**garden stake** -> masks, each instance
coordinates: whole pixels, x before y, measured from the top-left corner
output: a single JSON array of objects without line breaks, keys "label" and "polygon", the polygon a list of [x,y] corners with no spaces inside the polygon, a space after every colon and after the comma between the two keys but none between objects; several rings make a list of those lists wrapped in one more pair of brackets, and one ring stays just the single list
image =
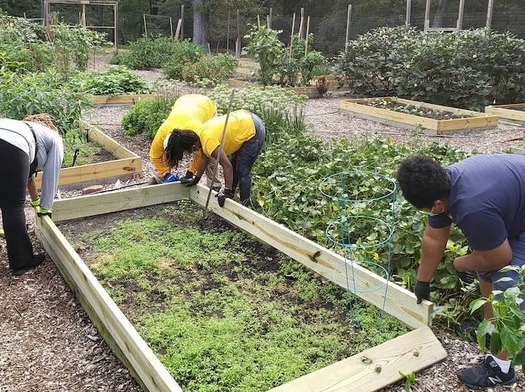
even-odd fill
[{"label": "garden stake", "polygon": [[[213,181],[216,177],[218,172],[218,167],[220,158],[220,154],[221,154],[228,122],[230,113],[235,92],[235,89],[232,89],[229,101],[224,127],[222,132],[220,145],[218,146],[217,159],[214,165],[213,171],[213,175],[212,184],[213,185]],[[205,206],[206,211],[208,209],[210,198],[214,186],[210,186]]]}]

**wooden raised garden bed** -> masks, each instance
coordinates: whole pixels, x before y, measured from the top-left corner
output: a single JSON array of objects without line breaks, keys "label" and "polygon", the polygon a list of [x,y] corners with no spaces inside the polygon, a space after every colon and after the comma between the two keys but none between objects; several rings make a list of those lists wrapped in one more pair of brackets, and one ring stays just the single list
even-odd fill
[{"label": "wooden raised garden bed", "polygon": [[[81,120],[80,125],[80,129],[86,132],[88,140],[97,143],[117,159],[104,162],[83,165],[64,168],[60,170],[59,185],[67,185],[93,182],[103,180],[117,178],[126,179],[134,175],[141,175],[142,171],[142,160],[138,155],[129,150],[107,135],[100,129]],[[36,180],[39,189],[41,181],[41,176],[37,176]]]},{"label": "wooden raised garden bed", "polygon": [[525,123],[525,103],[517,103],[519,104],[496,105],[492,105],[485,107],[485,113],[497,116],[500,118],[521,123]]},{"label": "wooden raised garden bed", "polygon": [[[381,97],[379,98],[366,98],[342,100],[339,105],[340,112],[375,121],[388,125],[416,130],[420,129],[427,133],[439,135],[461,131],[494,128],[498,123],[498,117],[494,115],[444,106],[415,101],[393,97]],[[404,111],[414,113],[409,114]]]},{"label": "wooden raised garden bed", "polygon": [[[208,188],[201,185],[190,188],[174,183],[60,200],[55,201],[52,221],[49,217],[37,218],[36,231],[38,237],[103,337],[144,388],[149,391],[182,391],[180,387],[103,288],[80,257],[55,225],[54,221],[68,220],[189,199],[201,206],[207,205]],[[376,391],[402,378],[400,373],[411,374],[445,358],[447,354],[428,326],[433,303],[425,301],[418,306],[412,293],[388,281],[386,298],[384,290],[367,290],[387,283],[385,279],[358,265],[354,265],[355,286],[361,299],[381,308],[414,330],[404,335],[285,384],[271,390],[280,392],[297,391]],[[341,286],[344,279],[339,268],[344,261],[343,257],[309,240],[257,213],[237,203],[227,200],[224,209],[212,202],[208,209],[233,225],[278,250],[325,278]]]},{"label": "wooden raised garden bed", "polygon": [[99,105],[127,105],[132,104],[137,101],[145,99],[151,99],[155,97],[155,94],[129,94],[127,95],[96,95],[92,96],[91,104],[96,106]]}]

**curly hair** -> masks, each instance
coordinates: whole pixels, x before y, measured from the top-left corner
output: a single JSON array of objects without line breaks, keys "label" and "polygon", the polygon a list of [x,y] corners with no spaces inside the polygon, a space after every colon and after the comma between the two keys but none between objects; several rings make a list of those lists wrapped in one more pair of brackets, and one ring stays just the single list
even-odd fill
[{"label": "curly hair", "polygon": [[165,151],[165,160],[167,164],[171,167],[177,167],[178,163],[182,160],[184,151],[191,152],[193,147],[199,139],[196,133],[192,131],[174,129],[170,135],[168,141]]},{"label": "curly hair", "polygon": [[400,165],[397,172],[396,177],[403,195],[405,199],[418,209],[423,208],[432,208],[435,201],[441,199],[448,198],[450,193],[450,182],[446,170],[435,160],[427,156],[414,156],[414,157],[403,160]]}]

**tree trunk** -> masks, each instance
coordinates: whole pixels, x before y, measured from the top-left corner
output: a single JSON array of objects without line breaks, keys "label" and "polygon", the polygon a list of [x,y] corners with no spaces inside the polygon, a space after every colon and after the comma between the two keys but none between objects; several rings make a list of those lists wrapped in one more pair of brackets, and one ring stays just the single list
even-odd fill
[{"label": "tree trunk", "polygon": [[209,40],[209,16],[208,12],[204,8],[206,0],[192,0],[193,8],[193,43],[203,46],[206,50]]}]

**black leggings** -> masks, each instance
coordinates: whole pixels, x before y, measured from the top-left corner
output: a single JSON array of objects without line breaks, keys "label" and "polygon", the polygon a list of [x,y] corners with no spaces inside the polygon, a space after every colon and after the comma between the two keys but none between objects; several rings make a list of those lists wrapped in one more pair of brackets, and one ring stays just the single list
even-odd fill
[{"label": "black leggings", "polygon": [[3,225],[7,246],[7,250],[10,269],[16,269],[23,268],[33,262],[33,250],[27,230],[24,209],[27,185],[30,168],[27,154],[18,148],[5,141],[0,140],[0,181],[2,185],[0,193],[0,207],[2,215]]}]

